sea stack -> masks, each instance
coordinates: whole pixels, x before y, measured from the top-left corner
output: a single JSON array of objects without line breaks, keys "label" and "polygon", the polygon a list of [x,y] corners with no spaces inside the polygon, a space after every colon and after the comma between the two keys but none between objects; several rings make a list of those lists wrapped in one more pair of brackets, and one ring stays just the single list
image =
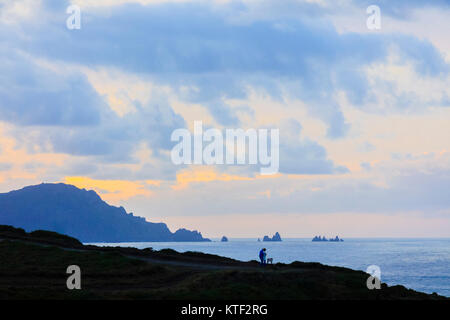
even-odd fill
[{"label": "sea stack", "polygon": [[263,241],[282,241],[280,234],[277,231],[274,236],[271,238],[266,235],[265,237],[264,235]]},{"label": "sea stack", "polygon": [[326,241],[333,242],[342,242],[345,240],[341,239],[337,236],[335,238],[331,238],[328,240],[324,235],[323,237],[319,236],[315,236],[312,240],[312,241],[317,242],[328,242]]},{"label": "sea stack", "polygon": [[221,242],[228,242],[228,238],[225,236],[224,235],[221,239]]}]

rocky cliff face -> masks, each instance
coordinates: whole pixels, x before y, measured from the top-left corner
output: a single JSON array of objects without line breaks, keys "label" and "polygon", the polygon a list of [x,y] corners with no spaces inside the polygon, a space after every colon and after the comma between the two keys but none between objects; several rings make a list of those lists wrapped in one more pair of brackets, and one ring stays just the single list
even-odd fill
[{"label": "rocky cliff face", "polygon": [[53,231],[75,237],[84,242],[129,242],[152,241],[209,241],[209,239],[204,239],[200,232],[181,229],[173,234],[164,223],[155,223],[147,222],[144,218],[135,216],[131,213],[127,213],[123,207],[112,206],[103,201],[95,192],[77,188],[71,185],[61,184],[42,184],[23,188],[23,189],[0,194],[0,224],[16,226],[29,231],[41,229]]}]

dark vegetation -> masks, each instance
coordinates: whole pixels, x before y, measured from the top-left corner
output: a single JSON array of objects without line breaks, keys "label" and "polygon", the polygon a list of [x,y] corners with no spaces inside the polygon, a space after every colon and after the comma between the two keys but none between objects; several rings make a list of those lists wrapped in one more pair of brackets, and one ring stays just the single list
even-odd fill
[{"label": "dark vegetation", "polygon": [[[77,239],[46,231],[38,231],[27,233],[23,230],[7,226],[0,226],[0,299],[7,299],[446,299],[435,294],[431,295],[410,290],[402,286],[389,287],[383,283],[381,290],[367,290],[366,285],[367,273],[344,268],[327,266],[317,263],[296,262],[289,264],[277,264],[260,267],[256,261],[244,262],[218,256],[194,252],[181,253],[168,249],[157,251],[150,249],[141,250],[133,248],[83,246]],[[81,267],[82,290],[67,290],[66,285],[66,268],[73,264]]]}]

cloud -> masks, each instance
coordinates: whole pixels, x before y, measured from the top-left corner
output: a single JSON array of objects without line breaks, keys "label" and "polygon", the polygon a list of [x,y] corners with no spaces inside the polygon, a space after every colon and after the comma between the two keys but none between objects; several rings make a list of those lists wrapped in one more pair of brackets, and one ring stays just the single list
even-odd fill
[{"label": "cloud", "polygon": [[[448,66],[437,51],[429,42],[405,35],[373,35],[350,33],[340,34],[329,24],[297,19],[284,19],[277,22],[263,19],[237,23],[229,20],[230,12],[250,10],[251,4],[222,6],[220,11],[204,3],[162,4],[123,4],[105,8],[86,7],[82,11],[83,27],[79,30],[66,30],[65,25],[65,2],[45,2],[39,12],[49,18],[23,21],[20,28],[6,24],[2,32],[8,45],[4,45],[1,52],[7,63],[2,64],[3,73],[0,103],[2,120],[24,126],[50,126],[44,130],[37,128],[15,131],[18,141],[40,146],[41,151],[63,153],[79,156],[92,156],[103,162],[133,162],[133,155],[141,142],[145,142],[158,158],[160,151],[172,148],[168,138],[172,130],[185,126],[184,119],[173,111],[165,94],[144,103],[131,97],[124,91],[119,98],[132,106],[133,111],[117,115],[107,104],[108,100],[98,94],[83,72],[75,69],[77,65],[93,70],[113,67],[128,73],[148,78],[157,84],[171,88],[171,94],[181,101],[205,105],[216,122],[225,126],[240,126],[240,119],[237,110],[229,105],[230,100],[248,98],[248,87],[256,87],[282,102],[286,97],[300,100],[306,105],[310,114],[327,123],[327,137],[333,139],[346,137],[352,124],[346,119],[336,94],[342,90],[350,102],[364,110],[368,102],[376,105],[379,101],[373,90],[386,80],[380,79],[374,84],[366,70],[368,66],[381,65],[390,57],[391,47],[395,45],[400,60],[409,62],[418,76],[429,77],[443,76],[448,73]],[[322,173],[345,172],[347,168],[337,167],[326,156],[325,148],[312,140],[305,138],[290,145],[282,143],[281,172],[294,173]],[[393,90],[389,101],[408,109],[414,99],[406,93],[398,94]],[[302,3],[315,12],[328,11],[328,6]],[[24,37],[23,31],[29,33],[30,37]],[[64,65],[61,71],[54,69]]]},{"label": "cloud", "polygon": [[321,174],[344,173],[349,171],[348,169],[342,166],[336,168],[332,160],[327,159],[326,149],[317,143],[306,138],[300,139],[301,131],[302,127],[300,123],[293,119],[282,121],[280,125],[280,172],[288,174]]},{"label": "cloud", "polygon": [[[66,27],[68,1],[49,1],[9,1],[0,5],[0,124],[1,128],[0,179],[3,191],[42,181],[64,181],[95,189],[110,201],[126,205],[132,210],[149,216],[172,215],[226,217],[233,213],[248,217],[266,212],[271,216],[269,228],[279,215],[323,215],[366,219],[359,213],[387,216],[403,212],[405,221],[408,214],[419,212],[431,216],[448,212],[449,202],[448,132],[446,124],[450,95],[448,43],[443,33],[435,34],[439,25],[445,26],[449,1],[380,1],[383,30],[372,32],[365,27],[367,1],[345,1],[338,4],[332,1],[165,1],[81,0],[82,29],[69,31]],[[194,120],[203,120],[206,127],[231,128],[254,128],[267,127],[280,129],[280,174],[264,179],[257,174],[260,166],[182,167],[174,166],[170,160],[170,134],[175,128],[189,127]],[[423,29],[431,20],[437,27]]]},{"label": "cloud", "polygon": [[0,58],[3,62],[0,66],[0,106],[0,119],[15,124],[27,126],[31,125],[54,126],[87,126],[99,124],[101,111],[107,106],[82,74],[66,74],[49,69],[39,65],[24,54],[12,49],[7,49],[7,44],[3,43],[0,47]]},{"label": "cloud", "polygon": [[[372,164],[370,170],[359,176],[343,175],[281,175],[264,179],[256,178],[244,179],[222,179],[215,174],[200,175],[198,180],[191,176],[190,183],[197,181],[194,188],[167,188],[159,189],[157,196],[150,200],[142,199],[132,199],[127,203],[137,212],[146,212],[149,217],[163,211],[168,216],[176,216],[182,214],[186,216],[214,216],[240,214],[275,214],[281,217],[287,214],[336,214],[340,213],[396,215],[398,213],[411,214],[420,212],[430,217],[437,216],[446,217],[450,203],[450,175],[448,155],[443,155],[425,159],[415,159],[408,162],[396,160],[381,164]],[[420,172],[419,168],[425,165],[420,161],[426,161],[427,172]],[[447,165],[443,165],[439,161],[444,161]],[[178,198],[176,202],[172,201],[174,197]],[[353,225],[350,220],[347,225]]]},{"label": "cloud", "polygon": [[0,171],[7,171],[11,169],[13,165],[14,164],[10,163],[0,162]]},{"label": "cloud", "polygon": [[237,181],[252,180],[253,178],[243,176],[226,174],[217,172],[210,168],[194,167],[191,169],[187,169],[183,170],[176,175],[176,184],[172,186],[172,189],[177,190],[185,189],[189,184],[196,183],[206,183],[214,181]]},{"label": "cloud", "polygon": [[[149,179],[157,177],[169,179],[174,178],[177,167],[171,163],[169,151],[173,146],[169,136],[175,128],[184,127],[184,120],[173,112],[170,107],[150,103],[147,107],[136,104],[137,112],[120,117],[113,113],[108,113],[98,126],[78,127],[24,127],[13,127],[7,133],[14,136],[19,146],[25,146],[30,154],[39,153],[53,153],[66,154],[73,157],[61,166],[48,168],[48,174],[52,177],[70,174],[74,175],[85,174],[102,179],[115,178],[134,180]],[[149,151],[142,156],[138,155],[143,149]]]},{"label": "cloud", "polygon": [[[234,24],[227,19],[230,10],[243,10],[232,5],[221,7],[226,14],[203,3],[163,4],[152,5],[126,4],[110,7],[107,12],[89,7],[83,11],[83,28],[74,31],[64,30],[65,15],[60,12],[63,5],[51,9],[53,19],[37,25],[24,25],[24,29],[32,35],[28,39],[19,41],[18,45],[27,47],[33,54],[70,63],[86,64],[92,66],[114,66],[133,73],[144,74],[153,78],[156,82],[173,87],[177,91],[187,87],[193,89],[187,94],[180,94],[181,99],[206,105],[217,122],[225,125],[238,124],[237,118],[223,100],[247,97],[246,86],[262,86],[269,94],[278,91],[275,87],[281,86],[284,93],[306,102],[313,114],[329,125],[328,136],[334,138],[345,137],[350,124],[345,120],[335,96],[337,90],[343,90],[354,103],[361,104],[368,99],[369,84],[362,68],[373,63],[385,61],[389,53],[388,46],[397,45],[404,59],[413,61],[418,73],[425,75],[435,75],[439,73],[448,73],[448,66],[433,46],[429,43],[410,36],[396,35],[338,34],[332,26],[328,24],[292,19],[283,20],[283,28],[272,21],[250,21],[246,23]],[[322,5],[301,4],[319,9],[326,10]],[[37,36],[43,34],[50,35],[45,37]]]},{"label": "cloud", "polygon": [[[400,0],[394,1],[384,0],[380,0],[376,2],[376,4],[381,8],[382,13],[394,17],[398,19],[411,19],[413,15],[414,10],[428,8],[433,7],[443,9],[450,9],[450,4],[448,0],[437,0],[433,1],[419,0]],[[352,0],[352,6],[365,8],[375,3],[371,0]]]},{"label": "cloud", "polygon": [[3,62],[0,66],[0,120],[13,124],[6,132],[13,136],[19,145],[25,145],[30,153],[42,152],[51,153],[63,153],[76,156],[95,156],[99,162],[123,162],[132,161],[133,154],[142,141],[147,144],[158,155],[160,150],[167,150],[171,149],[170,134],[175,128],[184,126],[184,119],[175,113],[164,96],[155,96],[144,105],[137,101],[132,101],[134,111],[120,116],[111,109],[104,98],[94,88],[84,73],[73,68],[67,68],[59,64],[39,61],[26,54],[13,49],[7,50],[3,44],[0,48],[0,57]]},{"label": "cloud", "polygon": [[149,196],[153,193],[145,187],[147,186],[140,183],[127,181],[115,180],[96,180],[86,177],[66,177],[64,182],[76,186],[76,187],[96,191],[100,195],[102,199],[110,203],[117,204],[121,201],[129,199],[138,196]]}]

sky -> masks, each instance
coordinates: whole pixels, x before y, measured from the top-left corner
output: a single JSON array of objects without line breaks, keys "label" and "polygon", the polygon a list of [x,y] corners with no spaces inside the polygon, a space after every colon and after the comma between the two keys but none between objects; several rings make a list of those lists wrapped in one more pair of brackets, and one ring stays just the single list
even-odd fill
[{"label": "sky", "polygon": [[[135,0],[0,0],[0,193],[44,182],[62,182],[95,191],[106,201],[153,222],[165,222],[172,231],[181,227],[201,231],[205,237],[260,237],[280,232],[282,237],[311,237],[317,234],[343,237],[450,237],[450,36],[450,1],[281,0],[246,0]],[[178,128],[193,130],[194,121],[201,121],[205,127],[223,130],[231,128],[278,128],[280,165],[278,174],[262,175],[250,165],[174,165],[171,160],[171,133]],[[380,8],[380,29],[367,28],[368,8],[373,3]],[[66,9],[72,5],[80,7],[80,28],[69,29],[66,24],[72,13]]]}]

